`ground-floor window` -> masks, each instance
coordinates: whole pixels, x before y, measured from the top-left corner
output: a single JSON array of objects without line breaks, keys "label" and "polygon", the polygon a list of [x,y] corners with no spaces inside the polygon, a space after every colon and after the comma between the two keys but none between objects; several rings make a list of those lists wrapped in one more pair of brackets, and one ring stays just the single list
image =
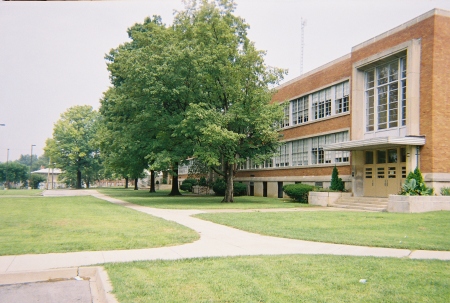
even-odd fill
[{"label": "ground-floor window", "polygon": [[338,163],[348,163],[350,158],[350,152],[346,151],[324,151],[324,146],[335,143],[345,142],[349,140],[349,131],[345,131],[335,133],[296,140],[284,143],[280,147],[276,156],[272,159],[268,160],[263,163],[257,163],[250,159],[244,164],[239,167],[241,169],[260,169],[274,167],[291,167],[317,165],[326,165]]}]

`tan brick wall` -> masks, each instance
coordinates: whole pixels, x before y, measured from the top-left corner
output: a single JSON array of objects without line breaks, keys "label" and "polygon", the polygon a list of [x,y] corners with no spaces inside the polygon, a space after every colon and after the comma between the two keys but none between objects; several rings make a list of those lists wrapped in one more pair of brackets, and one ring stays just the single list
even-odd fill
[{"label": "tan brick wall", "polygon": [[[435,16],[435,34],[433,44],[433,54],[431,90],[422,91],[421,98],[425,93],[429,99],[431,95],[431,115],[421,117],[421,122],[427,125],[427,131],[432,131],[430,136],[427,132],[426,145],[422,153],[421,167],[425,167],[421,170],[436,173],[446,173],[450,172],[450,18],[442,16]],[[430,143],[431,147],[427,148]],[[427,168],[431,165],[431,169]]]},{"label": "tan brick wall", "polygon": [[330,132],[340,129],[346,128],[350,128],[351,124],[351,117],[349,113],[348,115],[340,116],[322,121],[310,123],[311,124],[302,125],[290,128],[283,131],[283,136],[282,140],[288,140],[297,138],[302,137],[309,137],[318,135],[318,134]]}]

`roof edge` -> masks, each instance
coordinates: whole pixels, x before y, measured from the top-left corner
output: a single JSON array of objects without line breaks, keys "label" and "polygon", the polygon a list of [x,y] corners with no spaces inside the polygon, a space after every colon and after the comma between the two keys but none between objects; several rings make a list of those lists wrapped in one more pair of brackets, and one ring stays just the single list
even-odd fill
[{"label": "roof edge", "polygon": [[276,90],[278,90],[282,88],[300,80],[318,72],[329,67],[346,59],[350,59],[351,58],[351,54],[349,53],[325,64],[318,67],[306,73],[296,77],[274,88]]},{"label": "roof edge", "polygon": [[383,33],[363,42],[352,47],[351,51],[353,52],[365,47],[378,41],[394,34],[409,27],[418,23],[433,16],[438,15],[448,17],[450,17],[450,11],[437,8],[435,8],[398,26]]}]

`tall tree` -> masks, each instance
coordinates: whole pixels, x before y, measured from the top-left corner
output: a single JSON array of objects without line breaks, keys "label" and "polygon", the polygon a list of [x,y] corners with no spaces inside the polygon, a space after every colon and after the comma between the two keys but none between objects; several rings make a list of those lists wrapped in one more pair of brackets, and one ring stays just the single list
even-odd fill
[{"label": "tall tree", "polygon": [[56,163],[56,167],[62,169],[68,178],[76,180],[75,187],[82,188],[82,177],[83,173],[88,187],[91,180],[88,175],[95,179],[100,163],[100,154],[95,139],[95,134],[97,130],[99,115],[92,107],[87,106],[75,106],[70,108],[62,114],[60,119],[55,123],[52,138],[46,140],[45,154],[50,157],[52,162]]},{"label": "tall tree", "polygon": [[[175,133],[181,137],[188,138],[193,144],[194,155],[226,179],[227,188],[223,202],[233,202],[233,179],[238,165],[249,158],[261,161],[274,155],[279,144],[279,135],[277,123],[282,117],[281,106],[270,104],[272,93],[269,87],[283,78],[284,70],[267,67],[264,63],[264,52],[258,51],[247,36],[248,25],[243,20],[233,14],[235,2],[226,0],[209,2],[204,0],[198,8],[194,1],[190,7],[176,18],[175,27],[186,34],[185,39],[190,42],[190,47],[196,55],[197,60],[198,82],[203,84],[195,94],[202,101],[190,105],[183,120]],[[223,167],[222,171],[216,167]]]},{"label": "tall tree", "polygon": [[189,88],[192,76],[192,61],[186,58],[186,53],[182,44],[183,40],[179,39],[172,27],[166,27],[158,16],[144,20],[144,24],[136,24],[127,31],[132,41],[113,49],[107,57],[113,92],[108,92],[109,97],[115,97],[102,100],[101,114],[112,118],[108,129],[123,128],[127,124],[127,128],[136,130],[128,133],[125,145],[129,146],[138,144],[146,154],[145,158],[150,163],[153,170],[170,170],[173,178],[171,196],[180,194],[178,187],[178,165],[192,154],[192,147],[186,139],[172,136],[174,129],[182,120],[189,103],[194,101],[192,92]]}]

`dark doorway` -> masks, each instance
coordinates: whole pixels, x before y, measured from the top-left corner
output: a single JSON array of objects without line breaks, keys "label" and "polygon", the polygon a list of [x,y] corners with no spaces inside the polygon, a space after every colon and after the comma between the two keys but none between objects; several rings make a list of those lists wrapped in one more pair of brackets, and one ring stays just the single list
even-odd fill
[{"label": "dark doorway", "polygon": [[252,182],[250,182],[249,188],[249,192],[250,194],[248,195],[253,196],[254,196],[254,183]]},{"label": "dark doorway", "polygon": [[283,182],[278,182],[278,198],[283,198]]},{"label": "dark doorway", "polygon": [[267,193],[267,182],[263,182],[263,197],[267,197],[268,196]]}]

